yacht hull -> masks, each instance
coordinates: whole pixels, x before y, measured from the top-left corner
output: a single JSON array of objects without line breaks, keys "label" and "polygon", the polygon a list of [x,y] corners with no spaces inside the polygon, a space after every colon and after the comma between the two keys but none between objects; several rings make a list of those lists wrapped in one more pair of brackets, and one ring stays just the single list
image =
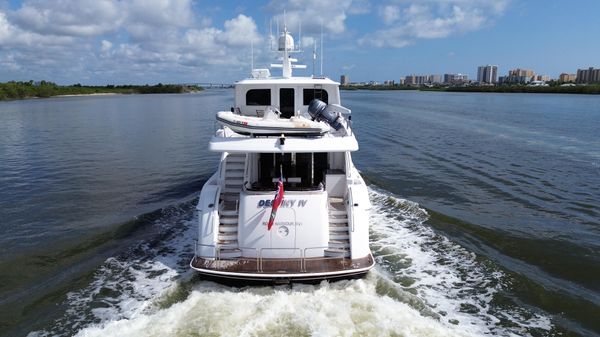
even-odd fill
[{"label": "yacht hull", "polygon": [[299,267],[302,261],[268,260],[260,261],[253,259],[241,259],[223,260],[205,259],[195,256],[190,263],[190,267],[200,273],[203,278],[221,283],[246,285],[247,284],[285,284],[294,282],[303,283],[318,283],[324,280],[333,281],[360,278],[366,275],[375,264],[372,254],[363,258],[357,259],[342,258],[336,259],[308,259],[303,263],[304,267]]}]

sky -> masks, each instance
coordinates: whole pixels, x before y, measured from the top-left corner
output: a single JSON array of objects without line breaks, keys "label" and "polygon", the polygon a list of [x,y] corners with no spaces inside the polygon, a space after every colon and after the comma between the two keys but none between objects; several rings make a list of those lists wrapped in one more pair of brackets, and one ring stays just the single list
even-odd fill
[{"label": "sky", "polygon": [[[299,76],[320,75],[320,61],[313,67],[313,49],[316,44],[319,57],[323,56],[323,74],[334,79],[345,73],[353,82],[395,80],[408,75],[463,73],[474,79],[479,65],[497,64],[499,75],[505,75],[510,69],[523,68],[555,78],[562,72],[575,73],[578,68],[600,67],[600,0],[320,0],[244,1],[172,0],[0,0],[0,82],[10,81],[45,80],[63,84],[79,83],[88,85],[178,83],[232,83],[249,75],[252,59],[256,68],[267,68],[278,57],[269,46],[271,31],[275,36],[277,23],[282,27],[284,9],[287,26],[303,51],[295,55],[308,69],[294,72]],[[324,49],[319,49],[322,28]],[[271,69],[272,75],[280,75],[280,69]]]}]

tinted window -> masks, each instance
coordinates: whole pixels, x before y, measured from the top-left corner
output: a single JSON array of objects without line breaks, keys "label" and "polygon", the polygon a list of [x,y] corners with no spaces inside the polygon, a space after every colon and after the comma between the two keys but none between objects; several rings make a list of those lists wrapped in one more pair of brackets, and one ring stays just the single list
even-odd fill
[{"label": "tinted window", "polygon": [[271,89],[253,89],[246,92],[246,105],[253,105],[264,106],[271,105]]},{"label": "tinted window", "polygon": [[325,103],[328,104],[328,94],[326,90],[322,89],[304,89],[303,92],[303,105],[308,105],[314,98],[319,99]]},{"label": "tinted window", "polygon": [[280,106],[281,116],[279,117],[285,118],[289,118],[294,116],[294,89],[288,88],[280,88]]}]

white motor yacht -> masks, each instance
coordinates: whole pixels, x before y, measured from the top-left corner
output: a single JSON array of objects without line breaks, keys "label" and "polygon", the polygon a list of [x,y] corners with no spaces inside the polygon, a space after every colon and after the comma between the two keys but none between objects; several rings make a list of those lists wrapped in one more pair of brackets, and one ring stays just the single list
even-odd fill
[{"label": "white motor yacht", "polygon": [[230,111],[217,112],[217,120],[221,125],[210,141],[209,150],[221,153],[219,168],[203,187],[198,201],[199,229],[194,258],[190,262],[191,267],[210,279],[279,283],[360,277],[375,265],[369,246],[369,210],[371,206],[366,185],[352,161],[351,153],[359,148],[351,123],[351,111],[340,104],[339,83],[324,77],[292,77],[292,69],[302,67],[289,54],[295,50],[293,38],[285,28],[278,40],[277,49],[282,55],[282,64],[272,65],[282,68],[282,77],[271,77],[269,69],[254,69],[251,77],[235,83],[235,102]]}]

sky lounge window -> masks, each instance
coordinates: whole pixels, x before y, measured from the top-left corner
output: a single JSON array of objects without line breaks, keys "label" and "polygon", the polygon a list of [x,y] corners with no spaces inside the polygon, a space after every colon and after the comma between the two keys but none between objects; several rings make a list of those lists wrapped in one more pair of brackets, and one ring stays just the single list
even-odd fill
[{"label": "sky lounge window", "polygon": [[303,92],[303,105],[309,105],[309,104],[314,98],[319,99],[325,103],[328,104],[328,94],[326,90],[322,89],[304,89]]},{"label": "sky lounge window", "polygon": [[246,105],[251,106],[266,106],[271,105],[271,89],[253,89],[246,92]]}]

